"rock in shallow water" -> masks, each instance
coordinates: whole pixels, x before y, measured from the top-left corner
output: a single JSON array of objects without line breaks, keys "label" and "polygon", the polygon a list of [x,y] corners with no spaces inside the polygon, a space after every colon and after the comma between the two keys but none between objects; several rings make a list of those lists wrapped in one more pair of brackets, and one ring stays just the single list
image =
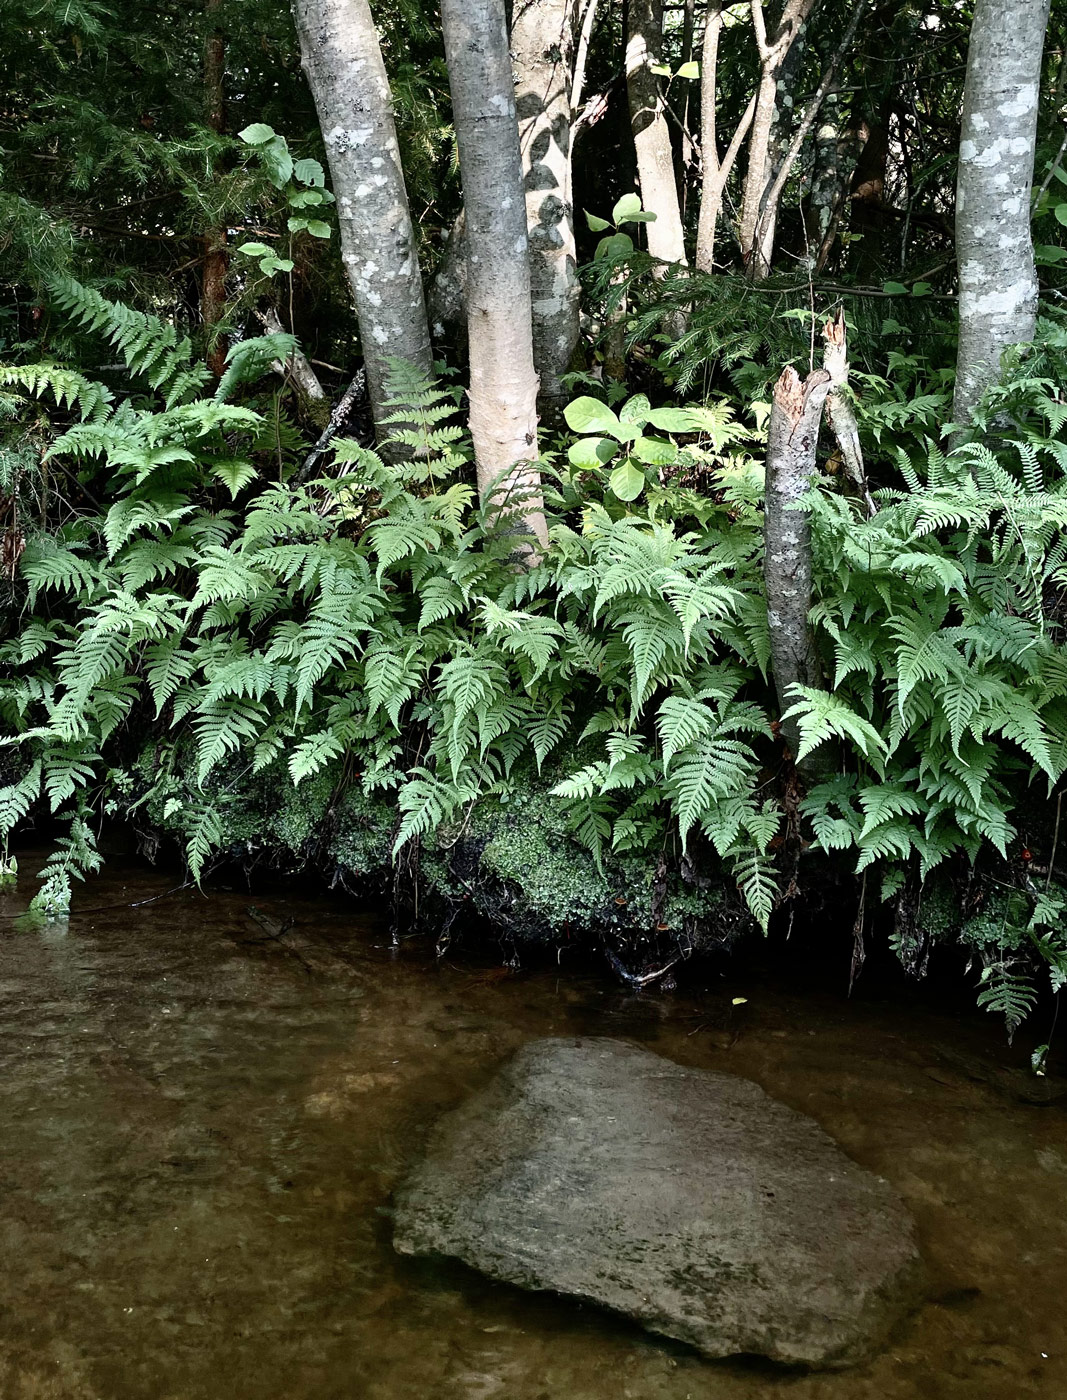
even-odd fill
[{"label": "rock in shallow water", "polygon": [[407,1178],[397,1195],[394,1244],[404,1254],[453,1256],[499,1280],[594,1301],[714,1357],[750,1352],[795,1365],[842,1366],[861,1361],[882,1346],[891,1328],[918,1300],[922,1273],[910,1216],[889,1184],[850,1161],[813,1121],[767,1096],[755,1083],[738,1077],[686,1068],[625,1042],[607,1039],[549,1039],[528,1044],[485,1089],[439,1123],[426,1158]]}]

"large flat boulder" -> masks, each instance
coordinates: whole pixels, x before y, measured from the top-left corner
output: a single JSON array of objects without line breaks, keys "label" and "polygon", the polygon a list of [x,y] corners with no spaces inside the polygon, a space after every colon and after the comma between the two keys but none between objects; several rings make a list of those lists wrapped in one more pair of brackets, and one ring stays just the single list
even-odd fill
[{"label": "large flat boulder", "polygon": [[486,1088],[440,1122],[425,1160],[413,1170],[397,1193],[394,1244],[404,1254],[453,1256],[501,1281],[589,1300],[627,1315],[651,1330],[693,1345],[710,1358],[751,1352],[788,1363],[832,1368],[861,1361],[882,1346],[892,1327],[918,1301],[922,1272],[910,1216],[889,1184],[849,1160],[815,1122],[771,1098],[755,1083],[735,1076],[686,1068],[623,1041],[590,1038],[541,1040],[525,1046]]}]

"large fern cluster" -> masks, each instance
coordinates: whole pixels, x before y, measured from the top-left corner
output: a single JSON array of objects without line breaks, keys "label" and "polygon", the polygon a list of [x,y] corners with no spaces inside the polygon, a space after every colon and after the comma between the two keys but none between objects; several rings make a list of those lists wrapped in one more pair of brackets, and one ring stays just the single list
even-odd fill
[{"label": "large fern cluster", "polygon": [[[66,284],[59,297],[116,345],[153,392],[121,403],[101,387],[41,364],[0,370],[7,391],[54,400],[66,414],[49,453],[79,469],[102,504],[29,538],[20,566],[26,609],[0,648],[0,716],[9,737],[0,775],[0,834],[13,829],[39,801],[70,818],[70,834],[48,871],[40,905],[61,911],[73,876],[94,864],[89,816],[111,803],[163,801],[162,820],[183,834],[190,868],[198,877],[219,852],[234,787],[266,773],[386,799],[395,814],[393,849],[455,838],[478,803],[518,792],[543,773],[575,839],[595,857],[644,857],[650,886],[662,857],[717,866],[764,928],[781,893],[776,849],[811,843],[880,878],[887,898],[951,858],[1010,852],[1014,806],[1030,784],[1055,785],[1067,766],[1067,668],[1057,611],[1067,569],[1061,404],[1045,383],[1015,390],[1011,438],[946,453],[923,435],[921,403],[903,429],[890,404],[868,414],[868,427],[896,457],[899,487],[881,490],[873,519],[827,482],[810,493],[818,597],[812,620],[825,661],[826,687],[795,694],[802,753],[834,744],[837,769],[796,804],[781,789],[761,564],[762,529],[751,433],[722,405],[701,408],[694,440],[670,450],[671,473],[649,465],[639,501],[620,500],[588,454],[545,470],[553,543],[534,569],[516,569],[512,543],[478,513],[454,394],[398,370],[399,434],[409,454],[397,465],[353,441],[340,441],[329,476],[298,487],[267,479],[261,415],[225,400],[242,370],[213,398],[200,397],[194,362],[169,328]],[[1015,1016],[1027,955],[1067,976],[1067,948],[1055,920],[1035,906],[1032,918],[983,954],[982,999]],[[157,751],[151,779],[130,796],[130,758],[151,735]],[[263,356],[247,354],[249,377]]]}]

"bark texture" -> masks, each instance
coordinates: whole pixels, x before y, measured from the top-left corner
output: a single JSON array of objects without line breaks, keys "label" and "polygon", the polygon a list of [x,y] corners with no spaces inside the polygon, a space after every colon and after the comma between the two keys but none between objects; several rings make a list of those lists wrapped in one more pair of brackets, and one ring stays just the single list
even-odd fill
[{"label": "bark texture", "polygon": [[[827,394],[831,387],[831,376],[825,369],[814,371],[803,382],[791,366],[786,368],[775,385],[768,429],[765,506],[765,577],[771,645],[771,665],[778,698],[783,712],[795,702],[788,689],[793,683],[819,687],[821,680],[817,654],[808,621],[812,598],[812,562],[810,524],[807,514],[795,507],[808,489],[815,467],[820,423]],[[796,720],[782,720],[782,734],[794,756],[799,750],[800,737]]]},{"label": "bark texture", "polygon": [[1044,40],[1049,14],[1049,0],[976,0],[968,53],[957,185],[956,218],[960,329],[953,419],[962,424],[969,420],[984,391],[998,379],[1002,353],[1012,345],[1031,341],[1035,330],[1038,292],[1030,225],[1030,194],[1033,175],[1039,88]]},{"label": "bark texture", "polygon": [[703,160],[703,176],[695,258],[696,269],[709,273],[713,271],[716,233],[726,185],[755,113],[757,98],[753,95],[722,159],[718,155],[717,110],[717,70],[718,48],[723,22],[723,0],[712,0],[708,7],[702,50],[701,75],[701,148]]},{"label": "bark texture", "polygon": [[[807,25],[801,22],[777,71],[775,104],[767,146],[766,173],[768,186],[773,180],[787,156],[793,129],[795,97],[807,50]],[[773,207],[762,207],[758,222],[758,248],[754,251],[755,263],[760,275],[769,272],[772,262],[777,227],[778,205],[776,200]]]},{"label": "bark texture", "polygon": [[558,422],[567,396],[560,380],[570,367],[579,332],[579,296],[571,187],[572,72],[580,18],[578,0],[516,0],[510,33],[524,182],[530,261],[534,362],[540,381],[539,404],[543,420]]},{"label": "bark texture", "polygon": [[648,251],[654,258],[687,266],[678,191],[669,128],[658,76],[652,69],[662,61],[663,0],[629,0],[626,54],[626,77],[641,196],[644,209],[656,214],[656,220],[646,225]]},{"label": "bark texture", "polygon": [[752,15],[760,61],[760,75],[751,129],[739,235],[742,254],[754,275],[760,276],[766,270],[755,250],[757,224],[766,202],[765,197],[774,177],[771,155],[771,145],[779,99],[779,82],[782,77],[782,68],[802,26],[813,8],[814,0],[786,0],[777,23],[769,33],[761,0],[752,0]]},{"label": "bark texture", "polygon": [[343,261],[358,317],[373,418],[381,437],[386,383],[390,358],[402,359],[428,375],[432,374],[432,358],[423,291],[395,129],[388,81],[368,0],[292,0],[304,67],[318,112],[337,202]]},{"label": "bark texture", "polygon": [[[203,65],[205,118],[210,129],[221,134],[225,129],[225,36],[218,23],[221,0],[205,0],[205,17],[210,28],[205,42]],[[201,313],[202,323],[209,334],[225,315],[226,293],[225,283],[228,269],[227,236],[225,227],[213,227],[204,236],[204,255],[202,268]],[[208,367],[216,377],[221,377],[226,365],[227,339],[221,335],[214,338],[207,356]]]},{"label": "bark texture", "polygon": [[522,168],[504,0],[442,0],[441,15],[464,197],[470,382],[470,420],[481,500],[495,511],[513,517],[516,525],[545,545],[547,538],[537,460],[537,379],[533,359],[530,269]]},{"label": "bark texture", "polygon": [[826,401],[827,418],[837,441],[845,473],[863,497],[871,515],[876,514],[876,508],[868,489],[864,458],[856,417],[848,391],[849,367],[847,355],[847,335],[843,309],[839,310],[834,319],[826,322],[823,328],[824,349],[823,368],[830,377],[830,386]]}]

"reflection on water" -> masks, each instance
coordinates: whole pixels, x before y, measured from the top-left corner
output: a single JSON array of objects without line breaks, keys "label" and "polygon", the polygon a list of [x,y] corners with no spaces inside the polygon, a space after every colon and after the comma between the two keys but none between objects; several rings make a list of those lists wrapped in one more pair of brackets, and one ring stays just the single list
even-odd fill
[{"label": "reflection on water", "polygon": [[[636,998],[593,978],[498,974],[456,962],[436,967],[421,948],[392,955],[379,928],[332,899],[258,899],[259,921],[241,893],[185,891],[139,909],[101,907],[165,891],[166,879],[127,865],[79,891],[82,915],[38,932],[0,925],[0,1400],[620,1400],[919,1400],[1067,1395],[1067,1113],[1062,1102],[1039,1107],[992,1022],[962,1025],[927,1013],[724,983],[702,996]],[[492,1284],[459,1267],[399,1259],[390,1248],[389,1194],[437,1115],[475,1088],[526,1038],[571,1033],[627,1036],[681,1062],[740,1073],[817,1119],[857,1161],[892,1180],[916,1216],[934,1296],[871,1367],[833,1375],[797,1375],[747,1363],[708,1363],[589,1308]]]}]

